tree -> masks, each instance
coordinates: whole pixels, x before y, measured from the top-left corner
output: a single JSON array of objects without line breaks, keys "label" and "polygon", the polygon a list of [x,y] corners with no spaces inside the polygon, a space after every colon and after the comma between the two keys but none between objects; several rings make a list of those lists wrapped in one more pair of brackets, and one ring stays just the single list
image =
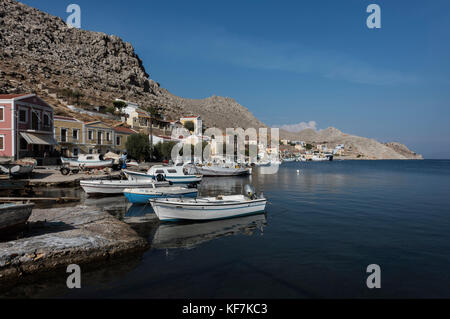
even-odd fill
[{"label": "tree", "polygon": [[72,96],[75,98],[77,106],[78,105],[80,104],[80,98],[84,96],[84,94],[82,93],[77,89],[72,92]]},{"label": "tree", "polygon": [[195,126],[194,122],[190,121],[186,121],[184,124],[184,129],[185,127],[188,131],[192,132],[193,130],[194,132]]},{"label": "tree", "polygon": [[126,142],[126,148],[130,157],[135,158],[141,161],[145,160],[149,160],[151,155],[150,148],[150,144],[148,136],[144,134],[136,134],[129,136]]},{"label": "tree", "polygon": [[126,107],[127,107],[128,104],[123,101],[114,101],[113,104],[114,108],[119,110],[120,113],[122,113],[122,110]]},{"label": "tree", "polygon": [[153,154],[157,159],[158,160],[168,160],[171,158],[171,154],[173,147],[178,143],[171,141],[167,142],[161,142],[157,143],[154,147]]}]

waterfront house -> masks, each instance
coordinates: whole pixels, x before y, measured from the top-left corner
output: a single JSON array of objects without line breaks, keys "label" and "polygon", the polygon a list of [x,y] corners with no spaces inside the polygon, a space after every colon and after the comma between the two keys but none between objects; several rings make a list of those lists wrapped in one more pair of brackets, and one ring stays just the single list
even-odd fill
[{"label": "waterfront house", "polygon": [[189,117],[184,117],[180,118],[180,122],[183,126],[188,122],[193,122],[194,126],[193,134],[198,136],[202,135],[203,131],[203,124],[202,120],[200,116],[187,116]]},{"label": "waterfront house", "polygon": [[53,135],[54,131],[54,120],[53,107],[34,94],[0,94],[0,158],[18,159],[26,157],[34,157],[41,166],[45,158],[47,158],[54,149],[56,142]]},{"label": "waterfront house", "polygon": [[81,153],[86,153],[85,145],[84,123],[81,121],[71,117],[61,116],[54,116],[54,122],[55,138],[59,145],[55,148],[65,157],[77,157]]},{"label": "waterfront house", "polygon": [[126,151],[126,142],[129,136],[134,135],[132,134],[137,134],[137,131],[121,125],[114,127],[114,134],[115,132],[114,139],[114,151],[122,153]]},{"label": "waterfront house", "polygon": [[93,154],[95,153],[102,154],[106,154],[114,149],[114,128],[106,124],[101,121],[96,121],[92,122],[84,123],[85,145],[84,147],[85,149],[83,153]]}]

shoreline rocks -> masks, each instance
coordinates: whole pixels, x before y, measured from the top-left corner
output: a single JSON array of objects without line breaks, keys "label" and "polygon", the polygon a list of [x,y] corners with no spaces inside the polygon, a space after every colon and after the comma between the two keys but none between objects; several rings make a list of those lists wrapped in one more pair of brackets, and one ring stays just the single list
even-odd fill
[{"label": "shoreline rocks", "polygon": [[95,211],[82,206],[78,207],[47,209],[35,209],[29,220],[30,231],[27,237],[12,241],[0,243],[0,282],[15,280],[29,276],[64,268],[71,264],[85,264],[103,261],[133,253],[142,252],[150,246],[147,240],[141,237],[128,225],[105,212]]}]

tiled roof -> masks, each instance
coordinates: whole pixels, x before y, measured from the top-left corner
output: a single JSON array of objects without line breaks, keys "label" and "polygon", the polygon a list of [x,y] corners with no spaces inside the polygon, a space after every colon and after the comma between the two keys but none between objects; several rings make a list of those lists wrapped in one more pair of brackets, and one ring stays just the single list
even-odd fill
[{"label": "tiled roof", "polygon": [[19,97],[30,95],[31,94],[0,94],[0,99],[8,100],[9,99],[13,99]]},{"label": "tiled roof", "polygon": [[123,133],[134,134],[137,132],[129,128],[125,127],[122,127],[118,126],[120,127],[116,127],[113,129],[117,132]]},{"label": "tiled roof", "polygon": [[56,120],[64,120],[77,121],[76,119],[72,117],[62,116],[55,115],[54,118]]}]

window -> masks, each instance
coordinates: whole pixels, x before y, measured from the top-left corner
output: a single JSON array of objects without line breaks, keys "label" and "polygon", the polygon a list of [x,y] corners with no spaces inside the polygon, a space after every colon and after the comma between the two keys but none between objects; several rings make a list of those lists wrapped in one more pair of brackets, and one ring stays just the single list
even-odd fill
[{"label": "window", "polygon": [[79,152],[79,149],[78,148],[74,148],[73,151],[73,155],[74,157],[78,156]]},{"label": "window", "polygon": [[88,150],[89,154],[93,154],[93,149],[91,148]]},{"label": "window", "polygon": [[4,143],[4,135],[0,135],[0,150],[3,151],[4,151],[5,148]]},{"label": "window", "polygon": [[44,114],[43,118],[44,126],[46,127],[50,126],[50,116],[48,114]]},{"label": "window", "polygon": [[4,121],[4,106],[1,106],[0,109],[0,121]]},{"label": "window", "polygon": [[158,170],[157,169],[156,174],[164,174],[165,173],[164,170]]},{"label": "window", "polygon": [[27,117],[28,113],[26,109],[19,109],[19,122],[23,123],[27,123]]},{"label": "window", "polygon": [[94,131],[90,130],[88,132],[88,138],[89,140],[93,140],[93,132]]},{"label": "window", "polygon": [[119,146],[121,145],[121,138],[122,137],[118,136],[116,138],[116,145]]},{"label": "window", "polygon": [[95,157],[89,156],[85,158],[87,159],[85,160],[93,160],[94,158]]},{"label": "window", "polygon": [[73,140],[78,141],[79,137],[78,138],[79,132],[79,130],[78,129],[74,129],[73,128],[72,133]]},{"label": "window", "polygon": [[60,138],[61,142],[67,142],[67,129],[61,128],[61,133]]},{"label": "window", "polygon": [[177,171],[173,169],[168,169],[168,173],[175,174],[177,173]]},{"label": "window", "polygon": [[106,134],[106,139],[108,142],[111,141],[111,135],[108,131]]}]

